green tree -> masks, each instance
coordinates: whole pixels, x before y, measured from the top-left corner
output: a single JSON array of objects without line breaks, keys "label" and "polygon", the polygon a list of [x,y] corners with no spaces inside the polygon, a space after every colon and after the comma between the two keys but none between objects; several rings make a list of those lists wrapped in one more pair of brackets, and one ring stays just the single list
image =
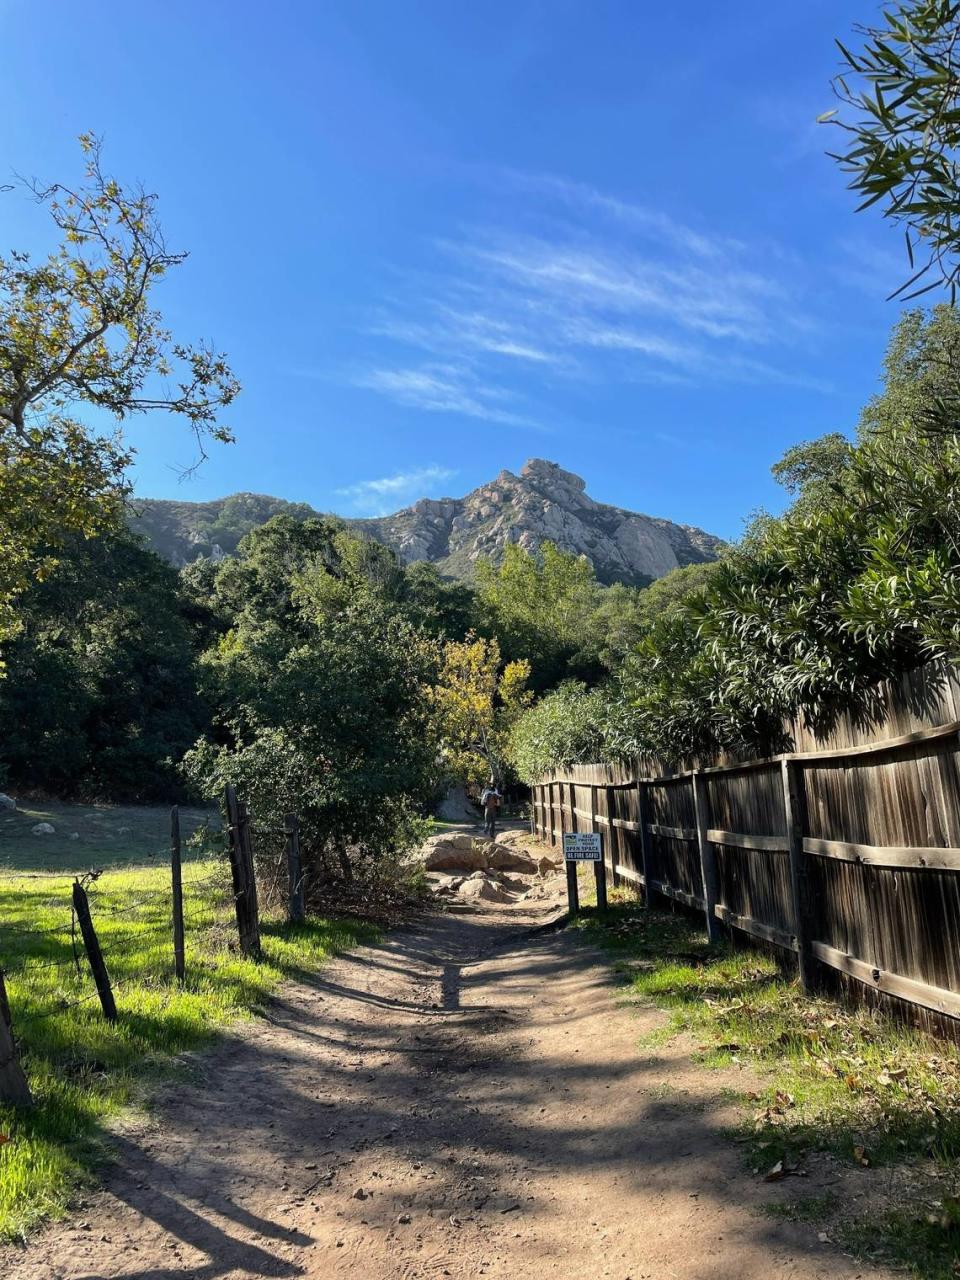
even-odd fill
[{"label": "green tree", "polygon": [[226,561],[216,570],[214,614],[229,622],[204,657],[207,693],[216,710],[214,730],[187,755],[186,774],[210,799],[220,799],[224,782],[234,781],[265,824],[280,825],[284,813],[295,808],[300,816],[303,849],[316,874],[331,861],[347,878],[372,859],[404,850],[417,837],[420,817],[439,780],[441,768],[428,690],[437,673],[437,644],[409,622],[397,597],[403,580],[366,540],[354,538],[330,520],[297,521],[282,515],[246,535],[235,561]]},{"label": "green tree", "polygon": [[230,440],[217,415],[237,394],[238,385],[221,354],[206,346],[191,346],[171,339],[150,299],[153,287],[186,256],[167,249],[156,217],[156,197],[141,190],[126,191],[102,170],[99,141],[88,135],[80,139],[86,159],[85,184],[74,188],[59,184],[30,188],[51,219],[61,242],[44,260],[34,263],[26,253],[14,250],[0,260],[0,644],[16,631],[15,598],[31,580],[48,574],[64,538],[95,535],[117,525],[122,509],[123,478],[130,456],[118,428],[112,435],[90,430],[74,415],[79,405],[101,411],[120,425],[130,414],[164,411],[189,422],[202,457],[208,439]]},{"label": "green tree", "polygon": [[863,46],[853,51],[838,41],[846,71],[834,83],[844,109],[824,115],[849,135],[848,147],[833,157],[850,177],[849,187],[861,197],[860,210],[879,203],[885,216],[903,227],[912,275],[895,293],[915,296],[945,282],[954,300],[960,268],[960,170],[957,165],[960,128],[957,87],[960,74],[960,5],[952,0],[906,0],[885,10],[881,26],[857,28]]},{"label": "green tree", "polygon": [[487,630],[497,636],[506,659],[527,659],[532,666],[531,686],[540,691],[571,675],[595,677],[603,672],[599,659],[600,642],[590,623],[601,592],[587,558],[563,552],[547,541],[535,555],[515,544],[508,544],[500,567],[486,561],[477,562],[476,575],[478,603]]},{"label": "green tree", "polygon": [[474,590],[467,584],[442,578],[435,565],[425,561],[417,561],[406,567],[404,598],[410,619],[434,636],[450,639],[463,639],[477,625],[477,604]]},{"label": "green tree", "polygon": [[602,687],[590,689],[581,682],[567,681],[548,693],[516,719],[509,734],[508,755],[513,766],[524,781],[532,783],[552,769],[562,769],[581,762],[596,760],[607,754],[607,730],[609,715],[607,691]]},{"label": "green tree", "polygon": [[123,530],[90,540],[77,536],[65,544],[49,577],[28,587],[19,600],[20,632],[8,645],[8,678],[0,684],[0,762],[14,783],[88,800],[141,801],[173,799],[183,786],[176,769],[183,754],[207,724],[207,711],[197,692],[196,651],[191,623],[183,608],[176,571]]}]

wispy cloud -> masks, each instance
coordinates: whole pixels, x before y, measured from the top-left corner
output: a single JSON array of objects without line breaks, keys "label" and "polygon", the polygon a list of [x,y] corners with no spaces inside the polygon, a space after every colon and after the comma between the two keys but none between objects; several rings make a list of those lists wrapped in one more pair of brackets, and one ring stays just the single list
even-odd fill
[{"label": "wispy cloud", "polygon": [[744,247],[740,241],[727,237],[721,237],[696,230],[661,211],[631,202],[601,191],[592,185],[547,173],[530,173],[509,169],[501,170],[504,179],[519,190],[529,192],[546,199],[554,199],[578,211],[588,211],[598,213],[645,237],[668,244],[703,258],[711,259],[731,250],[738,251]]},{"label": "wispy cloud", "polygon": [[516,427],[534,427],[548,415],[544,407],[569,380],[697,385],[737,382],[828,389],[818,378],[807,376],[803,355],[818,336],[818,322],[805,306],[803,267],[768,244],[751,249],[736,238],[692,226],[667,214],[560,176],[499,171],[496,179],[511,190],[511,226],[478,225],[438,240],[431,276],[410,279],[400,296],[367,323],[369,336],[426,353],[423,364],[393,358],[383,347],[354,383],[411,407]]},{"label": "wispy cloud", "polygon": [[382,515],[389,514],[417,498],[427,495],[439,485],[456,475],[456,471],[437,465],[425,467],[384,477],[360,481],[336,490],[336,495],[348,499],[351,512],[366,515]]},{"label": "wispy cloud", "polygon": [[506,406],[517,399],[514,393],[498,385],[485,383],[469,369],[448,365],[427,364],[414,369],[407,367],[371,370],[356,379],[356,385],[383,392],[403,405],[433,412],[455,414],[500,424],[522,426],[539,426],[534,420]]}]

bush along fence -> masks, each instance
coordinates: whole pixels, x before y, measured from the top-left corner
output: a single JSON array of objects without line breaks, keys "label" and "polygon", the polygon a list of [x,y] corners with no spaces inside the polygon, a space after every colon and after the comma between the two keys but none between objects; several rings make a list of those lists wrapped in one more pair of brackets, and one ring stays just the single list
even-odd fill
[{"label": "bush along fence", "polygon": [[794,750],[766,759],[721,761],[670,771],[650,766],[580,765],[547,777],[533,787],[532,828],[554,846],[568,830],[604,831],[605,857],[613,882],[642,887],[649,903],[660,897],[704,913],[708,935],[713,941],[727,930],[794,958],[804,990],[836,989],[886,1007],[933,1031],[960,1039],[960,671],[933,663],[874,690],[864,711],[845,715],[819,734],[800,724],[786,725]]},{"label": "bush along fence", "polygon": [[[297,814],[287,814],[282,832],[266,832],[253,826],[246,806],[238,800],[234,788],[227,786],[225,797],[226,831],[239,952],[255,962],[261,959],[259,908],[253,834],[283,835],[287,886],[286,918],[289,923],[301,923],[305,920],[304,881],[301,865]],[[97,931],[98,907],[95,888],[102,872],[94,870],[74,879],[69,901],[64,901],[64,926],[26,932],[55,936],[66,956],[26,963],[22,971],[51,966],[74,968],[79,979],[86,967],[94,987],[68,1002],[57,1000],[48,1011],[31,1014],[31,1018],[61,1013],[73,1003],[97,1000],[105,1021],[115,1024],[119,1019],[109,961]],[[173,807],[170,820],[170,965],[177,982],[182,985],[187,978],[186,951],[187,928],[192,916],[185,907],[179,810]],[[18,1057],[15,1026],[7,996],[3,960],[0,954],[0,1102],[28,1105],[32,1102],[29,1085]],[[191,894],[209,887],[225,887],[223,863],[216,862],[210,874],[190,881]],[[140,908],[148,899],[139,897],[131,903],[104,909],[118,915]]]}]

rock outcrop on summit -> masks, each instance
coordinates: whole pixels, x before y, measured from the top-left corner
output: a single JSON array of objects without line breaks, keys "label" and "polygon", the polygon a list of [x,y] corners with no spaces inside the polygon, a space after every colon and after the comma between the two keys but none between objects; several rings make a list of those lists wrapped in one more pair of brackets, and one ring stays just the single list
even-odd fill
[{"label": "rock outcrop on summit", "polygon": [[[598,502],[587,496],[584,480],[551,461],[532,459],[516,474],[505,469],[495,479],[460,498],[423,499],[391,516],[344,520],[347,525],[393,548],[405,562],[430,561],[446,576],[469,580],[478,559],[500,560],[509,542],[534,552],[547,540],[563,550],[589,558],[600,581],[643,585],[677,567],[715,559],[723,543],[703,530]],[[244,533],[280,512],[301,520],[317,513],[307,505],[254,494],[236,494],[221,500],[201,504],[147,499],[135,503],[139,515],[131,523],[158,552],[180,566],[204,555],[216,559],[233,552]]]}]

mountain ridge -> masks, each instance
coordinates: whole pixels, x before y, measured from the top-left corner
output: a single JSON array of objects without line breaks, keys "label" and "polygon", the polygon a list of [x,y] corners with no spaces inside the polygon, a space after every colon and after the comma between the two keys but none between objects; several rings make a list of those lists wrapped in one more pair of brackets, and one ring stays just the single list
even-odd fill
[{"label": "mountain ridge", "polygon": [[[428,560],[445,576],[469,580],[474,563],[482,557],[498,562],[508,541],[534,552],[546,540],[563,550],[589,558],[600,581],[643,585],[679,566],[715,559],[724,542],[701,529],[598,502],[587,495],[584,479],[545,459],[530,459],[518,474],[507,470],[460,498],[424,498],[389,516],[364,518],[338,517],[347,526],[393,548],[404,561]],[[278,513],[301,519],[324,514],[308,505],[257,494],[238,493],[223,499],[192,503],[161,499],[136,499],[131,524],[159,554],[181,566],[204,555],[216,558],[232,553],[243,534]]]}]

